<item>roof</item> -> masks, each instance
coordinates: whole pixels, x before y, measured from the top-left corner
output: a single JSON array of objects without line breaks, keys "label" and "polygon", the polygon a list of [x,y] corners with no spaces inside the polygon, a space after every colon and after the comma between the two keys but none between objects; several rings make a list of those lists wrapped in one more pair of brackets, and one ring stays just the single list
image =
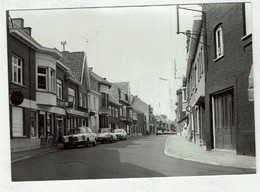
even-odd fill
[{"label": "roof", "polygon": [[131,94],[129,92],[129,82],[113,82],[114,86],[115,85],[122,90],[127,94]]},{"label": "roof", "polygon": [[91,68],[88,68],[89,72],[90,75],[96,80],[100,83],[106,85],[110,87],[112,86],[112,84],[104,78],[101,77],[94,73]]},{"label": "roof", "polygon": [[76,80],[80,82],[81,82],[82,72],[83,68],[83,64],[85,53],[83,52],[73,52],[63,51],[62,54],[62,58],[60,60],[63,64],[69,68],[71,73]]}]

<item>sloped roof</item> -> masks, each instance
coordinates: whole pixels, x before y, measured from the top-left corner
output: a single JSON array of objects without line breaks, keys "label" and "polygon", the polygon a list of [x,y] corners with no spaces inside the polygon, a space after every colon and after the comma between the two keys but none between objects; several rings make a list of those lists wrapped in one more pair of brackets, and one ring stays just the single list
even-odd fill
[{"label": "sloped roof", "polygon": [[114,86],[115,85],[122,90],[127,94],[131,94],[129,92],[129,82],[113,82]]},{"label": "sloped roof", "polygon": [[99,76],[95,73],[89,68],[88,67],[89,73],[95,80],[96,80],[100,83],[104,84],[110,87],[111,87],[112,84],[108,81],[105,79]]},{"label": "sloped roof", "polygon": [[60,61],[70,69],[71,74],[75,77],[77,81],[81,82],[81,79],[83,67],[84,56],[84,52],[73,52],[63,51],[62,53],[62,57]]}]

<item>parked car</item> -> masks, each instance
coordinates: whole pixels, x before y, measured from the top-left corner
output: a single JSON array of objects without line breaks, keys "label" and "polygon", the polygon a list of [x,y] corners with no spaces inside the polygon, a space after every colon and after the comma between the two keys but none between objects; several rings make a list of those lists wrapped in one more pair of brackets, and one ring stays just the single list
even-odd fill
[{"label": "parked car", "polygon": [[117,139],[124,140],[126,140],[127,136],[127,134],[125,130],[123,129],[116,129],[113,131],[117,137]]},{"label": "parked car", "polygon": [[162,135],[163,134],[162,130],[157,130],[156,133],[156,135]]},{"label": "parked car", "polygon": [[105,142],[111,142],[109,143],[115,142],[117,141],[117,137],[115,133],[112,133],[112,130],[109,128],[101,128],[100,130],[99,128],[99,133],[97,135],[97,141],[100,142],[104,143]]},{"label": "parked car", "polygon": [[68,135],[63,136],[63,142],[64,148],[66,148],[70,146],[74,146],[75,147],[78,145],[85,145],[87,146],[90,142],[94,147],[96,144],[97,137],[96,134],[90,129],[92,128],[86,127],[78,127],[69,130]]},{"label": "parked car", "polygon": [[163,134],[170,134],[170,131],[166,130],[165,131],[164,129]]}]

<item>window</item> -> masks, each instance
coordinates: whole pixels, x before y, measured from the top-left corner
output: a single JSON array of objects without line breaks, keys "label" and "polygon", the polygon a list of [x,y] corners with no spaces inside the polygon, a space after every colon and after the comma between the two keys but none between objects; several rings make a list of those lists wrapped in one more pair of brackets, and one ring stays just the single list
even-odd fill
[{"label": "window", "polygon": [[96,99],[97,98],[93,97],[93,109],[97,110],[96,109]]},{"label": "window", "polygon": [[61,99],[62,99],[62,81],[59,79],[57,79],[57,97]]},{"label": "window", "polygon": [[44,90],[49,91],[55,93],[55,70],[52,69],[47,67],[39,66],[38,65],[37,72],[37,88],[41,90]]},{"label": "window", "polygon": [[112,107],[111,110],[111,116],[115,117],[113,116],[115,116],[114,110],[114,107]]},{"label": "window", "polygon": [[20,137],[24,136],[24,125],[23,114],[24,116],[23,108],[13,106],[12,109],[12,136],[15,137]]},{"label": "window", "polygon": [[88,97],[88,107],[91,108],[91,98],[89,94]]},{"label": "window", "polygon": [[36,116],[36,112],[32,111],[30,113],[31,118],[30,129],[30,137],[37,137],[37,131],[38,133],[37,129]]},{"label": "window", "polygon": [[182,102],[186,102],[187,98],[187,93],[186,95],[187,89],[188,88],[184,87],[182,89]]},{"label": "window", "polygon": [[115,117],[118,117],[118,109],[116,107],[115,112]]},{"label": "window", "polygon": [[224,54],[223,36],[223,32],[222,25],[219,25],[215,30],[215,49],[216,59],[222,57]]},{"label": "window", "polygon": [[252,10],[251,3],[245,3],[245,35],[248,35],[252,33]]},{"label": "window", "polygon": [[70,88],[68,88],[68,101],[73,103],[73,106],[75,106],[75,90],[74,90]]},{"label": "window", "polygon": [[84,94],[83,105],[83,107],[87,108],[87,96],[88,95]]},{"label": "window", "polygon": [[12,81],[14,82],[22,85],[23,83],[23,63],[22,59],[14,55],[12,55]]},{"label": "window", "polygon": [[47,90],[47,68],[43,67],[38,67],[38,74],[37,72],[38,76],[38,89],[42,89]]},{"label": "window", "polygon": [[50,84],[49,82],[50,87],[49,91],[50,91],[54,93],[55,93],[55,71],[52,69],[48,70],[50,71]]},{"label": "window", "polygon": [[79,104],[82,108],[83,104],[83,96],[81,92],[79,94]]}]

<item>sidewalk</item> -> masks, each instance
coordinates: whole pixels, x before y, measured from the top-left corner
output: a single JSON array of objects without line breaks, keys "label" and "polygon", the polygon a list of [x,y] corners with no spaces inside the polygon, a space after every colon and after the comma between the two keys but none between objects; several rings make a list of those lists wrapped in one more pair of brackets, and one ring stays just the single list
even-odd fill
[{"label": "sidewalk", "polygon": [[56,147],[47,147],[35,149],[23,151],[16,152],[12,152],[11,155],[11,163],[13,163],[26,159],[36,156],[45,154],[59,151],[60,149],[59,145]]},{"label": "sidewalk", "polygon": [[196,144],[192,143],[180,136],[173,135],[168,137],[165,146],[164,153],[169,156],[172,157],[180,159],[193,161],[217,165],[234,167],[245,168],[256,169],[256,157],[237,155],[232,151],[217,150],[207,151],[205,146],[200,146]]}]

